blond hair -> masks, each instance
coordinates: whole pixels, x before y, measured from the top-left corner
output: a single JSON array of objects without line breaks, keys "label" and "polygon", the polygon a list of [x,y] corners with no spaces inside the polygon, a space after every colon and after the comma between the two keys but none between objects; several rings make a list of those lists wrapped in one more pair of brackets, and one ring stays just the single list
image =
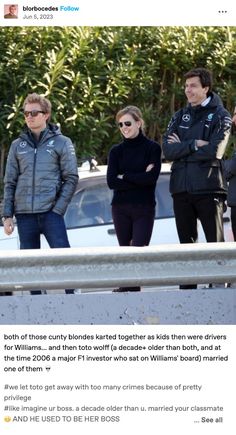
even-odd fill
[{"label": "blond hair", "polygon": [[35,103],[39,104],[43,112],[47,113],[47,114],[51,115],[51,102],[46,98],[36,93],[30,93],[32,94],[28,94],[28,95],[25,99],[23,105],[23,109],[25,109],[26,104],[30,104]]},{"label": "blond hair", "polygon": [[137,107],[132,105],[128,105],[130,106],[127,106],[123,109],[119,110],[116,115],[116,122],[119,122],[120,118],[125,115],[128,114],[133,117],[134,120],[136,121],[140,121],[141,123],[141,129],[144,130],[144,122],[141,110]]}]

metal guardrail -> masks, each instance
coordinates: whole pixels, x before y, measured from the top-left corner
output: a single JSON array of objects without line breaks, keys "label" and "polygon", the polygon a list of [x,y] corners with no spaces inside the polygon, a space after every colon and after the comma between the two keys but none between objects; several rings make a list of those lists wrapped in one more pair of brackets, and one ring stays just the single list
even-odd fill
[{"label": "metal guardrail", "polygon": [[236,281],[236,243],[204,243],[202,244],[181,244],[162,245],[147,247],[120,247],[51,249],[12,251],[0,251],[0,291],[47,289],[84,288],[106,288],[137,285],[144,286],[169,285],[195,283],[197,284],[214,282],[221,283]]},{"label": "metal guardrail", "polygon": [[[171,284],[188,283],[231,282],[236,281],[236,251],[234,243],[212,244],[180,245],[166,245],[141,248],[92,248],[64,249],[0,252],[0,291],[65,288],[109,288],[124,285],[158,286]],[[64,294],[19,295],[0,297],[0,324],[38,324],[74,324],[78,325],[105,324],[150,324],[154,325],[167,324],[236,324],[236,288],[223,288],[188,290],[169,289],[160,287],[155,291],[117,293],[105,292],[68,295]]]}]

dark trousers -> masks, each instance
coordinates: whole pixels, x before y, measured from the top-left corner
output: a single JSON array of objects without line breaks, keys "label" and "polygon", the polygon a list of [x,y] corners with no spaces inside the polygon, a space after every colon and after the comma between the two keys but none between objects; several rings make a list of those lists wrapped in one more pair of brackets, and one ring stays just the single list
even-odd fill
[{"label": "dark trousers", "polygon": [[231,223],[234,239],[235,242],[236,240],[236,206],[232,206],[231,209]]},{"label": "dark trousers", "polygon": [[180,242],[181,243],[192,243],[196,242],[198,237],[197,226],[197,219],[200,219],[207,242],[224,242],[223,223],[223,213],[224,201],[220,196],[212,194],[190,194],[186,192],[173,195],[175,217],[177,230]]},{"label": "dark trousers", "polygon": [[[20,249],[40,249],[40,235],[43,234],[51,248],[70,248],[64,220],[63,216],[60,215],[52,211],[49,211],[44,213],[26,214],[17,214],[16,217],[17,223],[20,242]],[[31,294],[41,294],[41,291],[32,291]],[[73,289],[67,289],[65,293],[73,293]]]},{"label": "dark trousers", "polygon": [[[126,204],[122,205],[112,205],[112,215],[117,237],[120,246],[145,246],[149,245],[152,233],[155,215],[155,206],[143,205],[135,205]],[[136,286],[137,287],[120,287],[117,291],[141,291],[140,287]]]},{"label": "dark trousers", "polygon": [[145,246],[149,245],[152,233],[155,215],[155,207],[147,205],[139,205],[122,204],[118,205],[112,205],[112,215],[117,237],[120,246]]},{"label": "dark trousers", "polygon": [[[223,209],[224,205],[223,198],[213,194],[190,194],[185,192],[183,193],[173,195],[174,209],[177,230],[180,242],[181,243],[194,243],[198,240],[197,219],[199,219],[202,225],[207,242],[224,242],[223,225]],[[197,288],[197,284],[188,284],[184,285],[180,285],[180,289],[188,289]]]}]

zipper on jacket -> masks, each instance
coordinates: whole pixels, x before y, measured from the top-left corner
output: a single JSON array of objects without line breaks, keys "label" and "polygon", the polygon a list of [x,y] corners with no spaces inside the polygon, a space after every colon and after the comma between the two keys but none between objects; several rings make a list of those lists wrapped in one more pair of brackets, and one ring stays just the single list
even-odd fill
[{"label": "zipper on jacket", "polygon": [[35,146],[34,154],[33,171],[33,175],[32,192],[32,213],[33,211],[34,207],[34,203],[35,187],[35,173],[36,163],[37,153],[37,149]]},{"label": "zipper on jacket", "polygon": [[[34,205],[35,187],[35,175],[36,165],[37,153],[39,146],[43,145],[43,143],[48,141],[47,134],[48,136],[48,129],[45,129],[45,130],[41,138],[40,137],[40,141],[37,142],[37,146],[35,143],[34,154],[33,171],[32,189],[32,214],[34,210]],[[46,141],[45,140],[46,138]]]}]

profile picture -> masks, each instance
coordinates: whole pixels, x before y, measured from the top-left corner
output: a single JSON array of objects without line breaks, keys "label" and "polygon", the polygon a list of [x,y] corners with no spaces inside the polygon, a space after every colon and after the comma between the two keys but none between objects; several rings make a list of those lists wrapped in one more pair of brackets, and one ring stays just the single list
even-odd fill
[{"label": "profile picture", "polygon": [[5,4],[4,7],[4,18],[7,19],[17,19],[18,17],[18,4]]}]

